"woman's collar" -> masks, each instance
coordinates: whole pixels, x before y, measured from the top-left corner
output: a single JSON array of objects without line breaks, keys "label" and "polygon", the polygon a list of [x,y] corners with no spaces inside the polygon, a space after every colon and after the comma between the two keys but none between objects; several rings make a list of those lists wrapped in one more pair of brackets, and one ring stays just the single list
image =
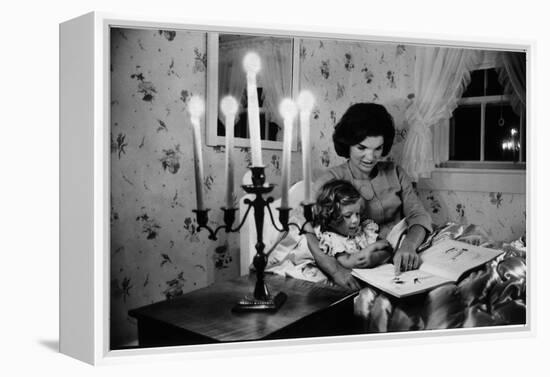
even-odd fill
[{"label": "woman's collar", "polygon": [[369,179],[369,180],[373,179],[378,175],[379,169],[378,167],[381,162],[382,161],[378,161],[377,163],[369,173],[368,177],[366,178],[356,178],[353,173],[353,171],[350,164],[350,160],[348,158],[347,163],[348,170],[352,178],[358,180],[365,179]]}]

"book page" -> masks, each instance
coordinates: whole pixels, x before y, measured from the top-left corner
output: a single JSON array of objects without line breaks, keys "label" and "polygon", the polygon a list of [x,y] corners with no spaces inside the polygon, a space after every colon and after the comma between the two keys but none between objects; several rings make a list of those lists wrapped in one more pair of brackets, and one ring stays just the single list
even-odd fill
[{"label": "book page", "polygon": [[353,269],[352,274],[358,278],[380,289],[397,297],[402,297],[423,292],[449,282],[451,280],[420,270],[416,270],[404,272],[396,276],[393,264],[385,264],[378,267],[367,269]]},{"label": "book page", "polygon": [[451,240],[446,240],[431,247],[420,254],[422,261],[421,270],[450,279],[455,282],[459,279],[462,274],[491,260],[501,254],[503,251],[472,245],[462,242]]}]

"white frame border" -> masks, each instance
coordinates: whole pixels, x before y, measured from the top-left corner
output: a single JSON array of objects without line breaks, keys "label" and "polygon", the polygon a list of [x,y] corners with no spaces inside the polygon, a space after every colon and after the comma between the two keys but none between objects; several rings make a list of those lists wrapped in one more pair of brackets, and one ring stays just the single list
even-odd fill
[{"label": "white frame border", "polygon": [[[73,156],[78,159],[90,157],[94,167],[88,172],[93,180],[93,195],[88,199],[66,189],[71,182],[64,181],[68,171],[60,170],[60,205],[61,209],[77,200],[91,200],[91,213],[83,214],[93,219],[93,245],[85,245],[77,250],[64,245],[64,238],[80,243],[69,235],[78,230],[86,230],[83,223],[67,224],[60,210],[60,334],[60,352],[92,364],[113,364],[144,361],[154,357],[159,360],[190,358],[229,357],[246,354],[251,356],[270,353],[291,353],[304,349],[303,345],[315,345],[319,351],[352,348],[359,342],[364,348],[398,344],[394,340],[399,339],[401,345],[415,345],[431,343],[504,339],[534,337],[536,330],[535,315],[536,301],[530,299],[535,296],[535,256],[531,219],[535,219],[534,194],[534,129],[532,121],[534,111],[532,71],[534,67],[535,41],[483,38],[474,41],[469,37],[464,39],[412,33],[407,34],[345,29],[301,27],[292,28],[277,25],[267,28],[243,27],[234,23],[222,22],[198,24],[182,19],[134,16],[93,12],[60,25],[60,40],[63,40],[64,27],[75,23],[92,21],[93,29],[85,31],[93,34],[93,46],[84,46],[93,49],[93,77],[84,78],[93,81],[93,108],[91,113],[93,125],[92,156]],[[169,29],[287,35],[308,38],[328,38],[377,42],[397,42],[407,44],[522,51],[527,53],[527,126],[528,131],[527,152],[529,163],[527,169],[527,242],[529,249],[527,261],[528,273],[527,298],[527,322],[525,326],[515,326],[378,334],[370,334],[312,339],[295,339],[225,344],[169,347],[110,351],[109,346],[109,255],[109,162],[110,134],[109,117],[109,29],[110,25],[143,28]],[[90,304],[93,309],[92,323],[81,323],[89,316],[88,307],[72,307],[67,293],[93,291]],[[83,121],[78,124],[90,124],[90,119],[74,110],[65,108],[60,104],[60,132],[62,137],[69,125],[64,123],[64,112]],[[68,270],[87,270],[93,280],[80,279],[67,287],[61,278]],[[92,338],[80,337],[76,346],[70,330],[89,325],[92,329]],[[82,97],[86,95],[74,85],[68,89],[60,85],[61,99],[65,90],[73,91]],[[68,253],[79,256],[79,266],[67,262]],[[87,251],[93,246],[93,266],[86,265]],[[60,152],[69,153],[68,146],[60,142]],[[60,61],[68,58],[60,50]],[[61,82],[65,72],[60,72]],[[72,308],[67,315],[67,307]],[[87,131],[81,130],[81,136]],[[75,33],[74,38],[81,37]]]}]

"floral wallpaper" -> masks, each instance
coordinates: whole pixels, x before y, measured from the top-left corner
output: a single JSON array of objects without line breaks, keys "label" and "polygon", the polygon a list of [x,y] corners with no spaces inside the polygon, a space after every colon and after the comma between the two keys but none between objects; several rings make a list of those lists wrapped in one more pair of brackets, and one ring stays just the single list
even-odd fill
[{"label": "floral wallpaper", "polygon": [[439,190],[420,190],[419,195],[425,207],[430,213],[435,224],[441,225],[451,221],[463,224],[474,224],[479,225],[491,239],[498,241],[506,241],[511,242],[526,234],[526,194],[514,194],[498,192],[474,192]]},{"label": "floral wallpaper", "polygon": [[343,161],[334,151],[332,140],[332,132],[336,123],[351,104],[358,102],[375,102],[385,105],[394,118],[397,133],[390,157],[394,158],[400,154],[406,132],[405,111],[414,98],[414,70],[415,48],[408,45],[337,40],[303,39],[300,45],[300,87],[310,89],[316,98],[316,104],[311,122],[311,134],[313,142],[312,158],[314,174],[318,175],[327,167],[339,164]]},{"label": "floral wallpaper", "polygon": [[[396,129],[396,136],[389,159],[399,160],[407,133],[408,125],[405,116],[406,109],[414,100],[414,75],[415,47],[401,44],[379,43],[310,39],[303,39],[300,48],[300,86],[314,91],[317,101],[312,120],[313,160],[315,176],[319,176],[326,168],[339,164],[344,160],[334,152],[331,136],[334,126],[350,104],[357,102],[375,102],[385,105],[394,118]],[[434,224],[441,225],[451,221],[479,225],[492,238],[499,241],[511,241],[525,235],[526,223],[526,198],[524,194],[511,194],[495,192],[433,191],[420,190],[419,196],[431,214]]]},{"label": "floral wallpaper", "polygon": [[[236,277],[239,273],[239,236],[220,232],[217,241],[209,240],[205,231],[198,232],[194,214],[195,202],[191,128],[186,104],[193,94],[206,95],[206,33],[166,30],[113,28],[111,32],[111,289],[111,348],[117,348],[136,343],[137,335],[136,321],[128,316],[128,310],[159,301],[173,298],[220,280]],[[311,39],[302,39],[300,43],[300,87],[310,89],[318,100],[311,118],[312,154],[314,178],[327,168],[344,161],[334,153],[331,136],[333,127],[351,103],[369,101],[384,104],[394,118],[397,132],[390,158],[396,159],[400,155],[408,126],[405,120],[405,111],[414,99],[414,71],[415,47],[409,45]],[[480,224],[494,239],[514,239],[525,233],[525,195],[494,193],[476,193],[445,191],[421,191],[420,196],[437,224],[454,221]],[[222,224],[222,214],[219,208],[224,205],[224,146],[203,146],[205,166],[204,196],[212,226]],[[277,184],[281,175],[281,151],[263,150],[267,180]],[[251,161],[248,148],[237,148],[235,153],[236,181],[240,180]],[[292,155],[292,182],[301,180],[301,160],[299,150]],[[277,185],[272,195],[277,197],[281,194]],[[235,201],[242,195],[236,190]]]},{"label": "floral wallpaper", "polygon": [[[137,339],[137,327],[134,319],[128,316],[128,310],[166,299],[170,299],[220,280],[236,277],[239,273],[239,234],[226,235],[223,231],[218,233],[218,241],[209,240],[205,231],[198,232],[193,210],[196,206],[192,148],[190,144],[192,136],[187,104],[190,97],[196,94],[204,98],[206,91],[206,33],[164,30],[113,28],[111,34],[111,262],[111,346],[115,348],[130,344]],[[203,145],[205,201],[212,227],[223,223],[221,207],[225,196],[224,168],[225,148]],[[266,172],[269,181],[277,184],[280,179],[281,151],[263,150],[263,159],[267,165]],[[250,164],[249,148],[237,148],[235,154],[235,179],[238,183]],[[301,162],[298,153],[293,153],[292,181],[300,180]],[[273,192],[274,197],[280,196],[280,190],[277,186]],[[235,202],[242,192],[235,190]],[[203,143],[205,138],[203,118]]]}]

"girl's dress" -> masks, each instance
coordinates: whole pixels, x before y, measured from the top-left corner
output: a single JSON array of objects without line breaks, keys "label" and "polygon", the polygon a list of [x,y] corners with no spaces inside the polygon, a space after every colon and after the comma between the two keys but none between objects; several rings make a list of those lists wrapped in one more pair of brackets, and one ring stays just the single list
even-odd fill
[{"label": "girl's dress", "polygon": [[314,190],[318,193],[322,185],[331,179],[340,179],[350,181],[361,194],[363,202],[362,218],[370,218],[380,226],[380,237],[385,239],[388,232],[402,219],[406,217],[408,229],[414,225],[419,225],[425,228],[428,235],[432,232],[431,217],[418,197],[410,179],[401,167],[390,161],[378,162],[373,169],[368,179],[355,179],[348,161],[330,168],[315,183]]},{"label": "girl's dress", "polygon": [[317,237],[320,241],[320,247],[322,251],[331,256],[335,256],[344,252],[349,254],[357,252],[363,249],[367,246],[377,241],[379,228],[373,220],[367,219],[361,223],[361,229],[353,236],[344,236],[334,232],[328,231],[321,232],[319,226],[314,229]]}]

